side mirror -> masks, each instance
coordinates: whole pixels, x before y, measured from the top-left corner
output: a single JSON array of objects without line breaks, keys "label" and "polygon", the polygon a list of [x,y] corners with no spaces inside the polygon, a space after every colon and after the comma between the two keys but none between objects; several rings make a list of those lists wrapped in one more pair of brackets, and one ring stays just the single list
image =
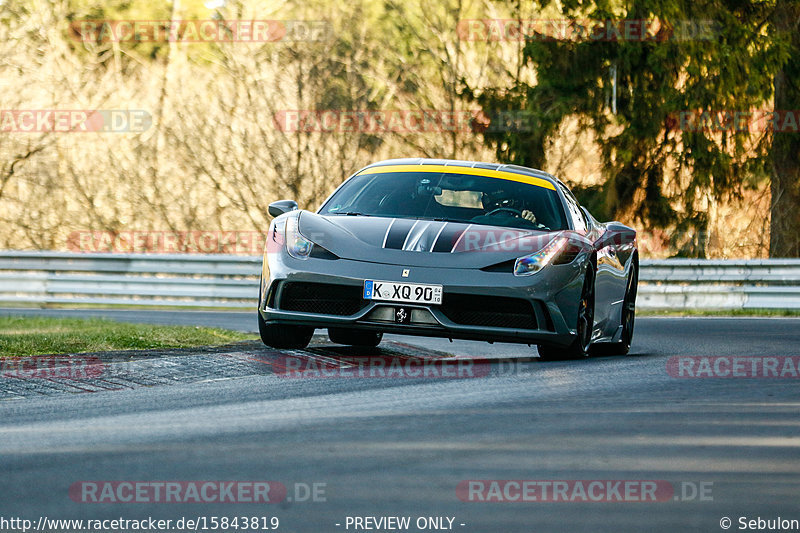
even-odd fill
[{"label": "side mirror", "polygon": [[606,224],[606,230],[595,243],[596,250],[608,246],[623,246],[632,244],[636,242],[636,231],[633,229],[618,222],[610,222]]},{"label": "side mirror", "polygon": [[268,209],[268,213],[273,217],[277,217],[288,212],[298,209],[298,204],[293,200],[281,200],[269,204]]}]

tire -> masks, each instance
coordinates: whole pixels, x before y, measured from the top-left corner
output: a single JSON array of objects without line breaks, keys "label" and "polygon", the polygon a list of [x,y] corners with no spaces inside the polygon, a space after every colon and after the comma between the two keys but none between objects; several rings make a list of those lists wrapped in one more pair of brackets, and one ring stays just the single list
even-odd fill
[{"label": "tire", "polygon": [[277,324],[267,324],[264,320],[260,312],[261,306],[261,287],[263,278],[260,278],[257,314],[258,327],[261,340],[268,347],[279,349],[303,349],[308,346],[314,331],[314,327]]},{"label": "tire", "polygon": [[365,331],[342,328],[328,328],[328,334],[330,341],[337,344],[366,347],[375,347],[381,342],[383,334],[382,332]]},{"label": "tire", "polygon": [[591,338],[594,322],[595,288],[595,278],[594,265],[590,262],[581,291],[576,329],[577,334],[575,339],[569,346],[561,347],[545,346],[541,345],[537,347],[540,359],[547,361],[581,359],[589,356],[591,345]]},{"label": "tire", "polygon": [[627,355],[629,352],[634,332],[635,320],[635,307],[638,285],[638,265],[634,262],[627,280],[621,316],[622,333],[620,341],[615,343],[606,343],[598,344],[592,347],[592,355]]},{"label": "tire", "polygon": [[258,312],[258,323],[260,336],[263,343],[268,347],[279,349],[303,349],[308,346],[314,331],[314,327],[279,324],[267,324],[262,317],[260,312]]}]

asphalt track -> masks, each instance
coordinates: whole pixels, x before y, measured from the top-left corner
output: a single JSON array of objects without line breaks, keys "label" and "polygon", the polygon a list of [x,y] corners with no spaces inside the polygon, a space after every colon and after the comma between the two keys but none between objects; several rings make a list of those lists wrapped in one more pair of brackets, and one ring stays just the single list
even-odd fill
[{"label": "asphalt track", "polygon": [[[269,363],[282,355],[252,343],[231,347],[224,353],[172,354],[136,358],[125,367],[134,385],[89,394],[59,389],[0,402],[0,517],[81,519],[276,516],[286,532],[376,531],[346,527],[347,517],[410,516],[413,523],[419,517],[454,517],[452,530],[468,532],[608,531],[723,531],[719,520],[728,516],[739,531],[740,519],[800,519],[800,391],[797,378],[675,378],[666,369],[672,356],[799,356],[800,318],[639,318],[632,354],[573,362],[546,363],[525,359],[502,372],[498,361],[489,374],[463,379],[359,378],[289,379],[278,374]],[[175,481],[203,480],[278,481],[289,489],[288,497],[277,504],[219,503],[78,503],[69,498],[69,486],[84,480]],[[456,489],[465,480],[662,480],[675,490],[659,502],[604,501],[508,502],[461,501]],[[536,350],[525,346],[392,337],[380,346],[382,355],[446,352],[461,357],[529,357]],[[108,310],[95,313],[121,320],[208,325],[253,330],[252,314]],[[306,354],[324,359],[337,351],[316,342]],[[314,500],[297,501],[308,484],[325,491]],[[27,310],[31,313],[90,315],[89,311]],[[12,378],[3,377],[0,389],[9,389]],[[136,377],[159,374],[149,382]]]}]

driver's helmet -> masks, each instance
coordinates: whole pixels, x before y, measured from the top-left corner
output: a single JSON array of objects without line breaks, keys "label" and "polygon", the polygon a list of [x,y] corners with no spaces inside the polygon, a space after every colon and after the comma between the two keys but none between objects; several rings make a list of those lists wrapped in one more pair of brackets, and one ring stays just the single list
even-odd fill
[{"label": "driver's helmet", "polygon": [[523,209],[522,201],[514,197],[514,196],[502,189],[489,192],[484,192],[482,196],[482,204],[487,213],[500,208],[510,208],[521,212]]}]

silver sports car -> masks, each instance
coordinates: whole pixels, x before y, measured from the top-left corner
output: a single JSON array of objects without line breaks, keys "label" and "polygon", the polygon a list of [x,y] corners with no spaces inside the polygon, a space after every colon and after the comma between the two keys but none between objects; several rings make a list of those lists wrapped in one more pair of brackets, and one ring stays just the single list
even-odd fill
[{"label": "silver sports car", "polygon": [[544,172],[519,166],[451,160],[406,159],[378,162],[356,172],[333,193],[316,213],[297,209],[295,201],[285,200],[270,204],[271,223],[264,253],[258,312],[260,335],[266,345],[277,348],[304,348],[317,328],[327,328],[332,343],[375,347],[385,333],[535,344],[542,359],[580,358],[595,352],[627,354],[633,336],[638,265],[636,230],[616,222],[598,223],[560,180]]}]

